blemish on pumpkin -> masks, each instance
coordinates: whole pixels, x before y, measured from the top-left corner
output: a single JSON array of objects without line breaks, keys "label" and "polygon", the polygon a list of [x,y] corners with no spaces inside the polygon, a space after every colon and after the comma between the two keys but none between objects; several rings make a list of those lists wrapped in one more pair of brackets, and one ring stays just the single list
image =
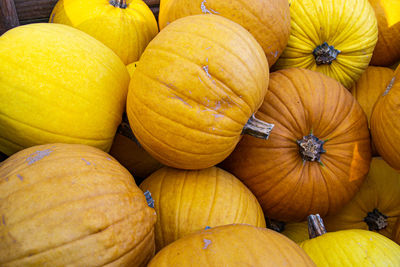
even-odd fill
[{"label": "blemish on pumpkin", "polygon": [[210,46],[204,49],[206,49],[207,50],[211,48],[211,46]]},{"label": "blemish on pumpkin", "polygon": [[111,158],[109,157],[105,158],[110,161],[111,161]]},{"label": "blemish on pumpkin", "polygon": [[91,163],[85,159],[84,158],[80,158],[87,164],[85,165],[91,165]]},{"label": "blemish on pumpkin", "polygon": [[271,55],[273,55],[275,57],[277,57],[278,53],[278,50],[276,50],[275,53],[271,52],[270,51]]},{"label": "blemish on pumpkin", "polygon": [[192,108],[193,108],[190,104],[180,97],[175,95],[173,96],[169,97],[173,99],[177,99],[184,103],[186,105]]},{"label": "blemish on pumpkin", "polygon": [[203,239],[204,243],[203,249],[207,249],[210,244],[211,244],[211,240],[207,239]]},{"label": "blemish on pumpkin", "polygon": [[222,114],[213,114],[215,118],[220,118],[225,116]]},{"label": "blemish on pumpkin", "polygon": [[203,0],[201,3],[201,7],[200,5],[201,11],[205,14],[213,14],[210,12],[213,12],[214,14],[218,14],[220,13],[212,9],[208,10],[205,5],[206,1],[207,0]]},{"label": "blemish on pumpkin", "polygon": [[395,81],[395,77],[393,77],[387,87],[382,96],[384,96],[388,94],[392,87]]},{"label": "blemish on pumpkin", "polygon": [[51,17],[50,22],[53,23],[55,15],[55,13],[53,13],[53,15]]},{"label": "blemish on pumpkin", "polygon": [[28,163],[29,166],[35,162],[40,160],[46,156],[48,156],[52,151],[50,149],[46,149],[42,151],[37,151],[30,155],[26,160]]},{"label": "blemish on pumpkin", "polygon": [[209,69],[208,65],[206,65],[202,67],[204,71],[205,71],[207,76],[210,78],[211,78],[211,75],[209,73]]},{"label": "blemish on pumpkin", "polygon": [[2,217],[2,221],[3,225],[6,225],[5,216],[3,213]]},{"label": "blemish on pumpkin", "polygon": [[211,229],[211,227],[209,226],[207,226],[206,225],[205,230]]},{"label": "blemish on pumpkin", "polygon": [[23,177],[19,174],[17,174],[17,177],[22,181],[23,181]]}]

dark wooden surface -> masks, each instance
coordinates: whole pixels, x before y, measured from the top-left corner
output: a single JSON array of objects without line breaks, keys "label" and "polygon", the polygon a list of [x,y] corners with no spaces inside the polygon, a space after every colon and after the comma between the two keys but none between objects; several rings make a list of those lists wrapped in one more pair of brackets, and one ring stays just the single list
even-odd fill
[{"label": "dark wooden surface", "polygon": [[[14,25],[15,23],[24,24],[39,22],[47,22],[52,10],[57,2],[57,0],[0,0],[0,35],[8,29],[14,27],[18,25]],[[143,0],[150,8],[157,18],[159,10],[159,4],[160,0]]]}]

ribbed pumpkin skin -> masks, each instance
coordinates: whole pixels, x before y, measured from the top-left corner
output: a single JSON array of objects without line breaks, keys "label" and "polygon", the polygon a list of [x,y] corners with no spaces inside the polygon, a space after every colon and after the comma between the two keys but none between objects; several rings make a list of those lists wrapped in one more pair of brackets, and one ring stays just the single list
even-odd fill
[{"label": "ribbed pumpkin skin", "polygon": [[49,144],[29,148],[15,154],[0,164],[0,212],[1,216],[0,231],[0,266],[104,266],[144,266],[154,254],[154,226],[156,218],[154,210],[148,206],[142,191],[137,187],[133,178],[125,168],[107,154],[93,147],[83,145]]},{"label": "ribbed pumpkin skin", "polygon": [[108,0],[59,0],[51,13],[49,22],[65,24],[74,27],[87,33],[102,42],[114,51],[126,65],[138,60],[147,45],[154,37],[158,32],[158,28],[156,20],[152,12],[145,2],[138,0],[126,0],[127,8],[114,7]]},{"label": "ribbed pumpkin skin", "polygon": [[368,213],[376,209],[383,214],[387,216],[387,227],[378,231],[380,233],[391,239],[394,239],[395,225],[398,218],[400,218],[400,174],[393,169],[381,158],[373,158],[369,172],[365,181],[362,185],[359,191],[351,201],[338,213],[324,219],[325,224],[327,231],[335,231],[349,229],[361,229],[368,230],[368,226],[364,219]]},{"label": "ribbed pumpkin skin", "polygon": [[[348,91],[338,82],[320,73],[304,69],[292,68],[271,73],[268,92],[262,105],[256,114],[257,118],[275,124],[270,136],[269,140],[257,140],[256,138],[244,136],[234,151],[222,164],[223,168],[227,170],[243,181],[256,196],[260,203],[267,217],[287,222],[305,220],[308,215],[318,213],[322,216],[336,212],[348,202],[358,190],[368,171],[371,158],[370,139],[366,117],[360,106]],[[328,140],[322,145],[326,152],[321,154],[321,164],[316,161],[304,161],[299,152],[299,146],[296,142],[311,133],[321,140]]]},{"label": "ribbed pumpkin skin", "polygon": [[389,66],[393,64],[400,59],[400,2],[396,0],[369,0],[369,1],[373,8],[377,19],[378,27],[378,40],[371,60],[371,64],[381,66]]},{"label": "ribbed pumpkin skin", "polygon": [[40,144],[61,142],[66,143],[79,143],[94,146],[106,151],[110,149],[116,130],[121,120],[125,104],[129,81],[129,75],[122,61],[107,47],[87,34],[68,26],[57,24],[41,23],[21,26],[8,31],[0,37],[0,150],[8,156],[24,148]]},{"label": "ribbed pumpkin skin", "polygon": [[[368,121],[368,125],[370,125],[370,119],[372,112],[374,106],[380,95],[385,91],[393,76],[394,71],[390,68],[382,67],[369,66],[366,70],[361,76],[356,83],[351,89],[352,94],[360,104],[367,116]],[[373,156],[378,154],[374,145],[371,141],[372,151]]]},{"label": "ribbed pumpkin skin", "polygon": [[270,66],[274,64],[281,54],[286,46],[289,39],[290,31],[290,12],[287,0],[266,0],[262,1],[252,0],[243,1],[237,0],[231,1],[209,0],[162,0],[161,3],[159,17],[160,30],[173,21],[179,18],[191,15],[202,14],[216,14],[227,18],[241,25],[251,33],[263,48],[267,57]]},{"label": "ribbed pumpkin skin", "polygon": [[250,33],[238,24],[216,15],[196,15],[178,19],[167,26],[150,42],[138,63],[130,83],[127,102],[127,113],[133,132],[142,146],[153,156],[163,164],[182,169],[198,169],[210,167],[220,162],[230,154],[240,139],[242,130],[248,120],[261,104],[268,87],[269,70],[267,60],[262,49]]},{"label": "ribbed pumpkin skin", "polygon": [[257,200],[251,192],[235,177],[229,173],[217,167],[211,167],[206,169],[193,171],[187,170],[181,170],[165,167],[150,175],[139,187],[144,191],[149,190],[155,202],[155,207],[158,218],[155,228],[156,236],[156,249],[157,251],[176,240],[186,235],[209,227],[237,223],[243,223],[253,225],[259,227],[266,227],[264,215],[260,206]]},{"label": "ribbed pumpkin skin", "polygon": [[316,266],[300,247],[284,236],[272,230],[241,224],[221,226],[198,232],[184,237],[172,243],[160,251],[151,261],[148,266],[150,267],[191,266],[239,266]]},{"label": "ribbed pumpkin skin", "polygon": [[399,266],[400,260],[400,246],[384,236],[374,232],[356,229],[354,230],[346,230],[335,232],[327,233],[315,238],[304,241],[300,245],[308,254],[317,266],[327,266],[338,267],[349,266],[378,267]]},{"label": "ribbed pumpkin skin", "polygon": [[[321,72],[341,82],[346,88],[350,89],[367,67],[371,59],[373,51],[377,41],[378,32],[377,23],[373,9],[367,0],[332,0],[328,1],[312,0],[292,0],[290,5],[291,25],[291,33],[288,44],[286,48],[274,66],[275,69],[279,69],[296,67],[305,68]],[[317,65],[313,52],[315,48],[325,42],[336,49],[341,51],[333,62],[329,65],[325,64]]]},{"label": "ribbed pumpkin skin", "polygon": [[400,67],[398,67],[395,72],[394,76],[384,93],[380,96],[375,105],[371,117],[371,133],[374,144],[380,156],[393,168],[400,171],[400,118],[399,114],[400,96]]}]

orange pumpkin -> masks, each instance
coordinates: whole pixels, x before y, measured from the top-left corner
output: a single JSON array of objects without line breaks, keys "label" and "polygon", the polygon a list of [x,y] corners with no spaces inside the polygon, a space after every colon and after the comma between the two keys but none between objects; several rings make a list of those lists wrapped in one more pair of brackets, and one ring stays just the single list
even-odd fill
[{"label": "orange pumpkin", "polygon": [[243,1],[237,0],[231,1],[209,0],[162,0],[161,3],[159,17],[159,23],[160,29],[163,29],[166,25],[179,18],[191,15],[200,14],[216,14],[227,18],[241,25],[252,34],[262,47],[267,57],[270,66],[274,64],[281,54],[286,46],[289,39],[290,29],[290,15],[289,6],[287,0],[263,0],[265,1],[251,0]]},{"label": "orange pumpkin", "polygon": [[228,266],[232,267],[247,266],[258,266],[262,267],[277,266],[294,266],[298,267],[305,266],[310,267],[315,265],[302,249],[292,241],[284,236],[272,230],[241,224],[220,226],[188,235],[170,244],[156,254],[147,267],[191,266],[208,266],[213,267]]},{"label": "orange pumpkin", "polygon": [[156,236],[156,250],[159,250],[170,243],[186,235],[208,227],[237,223],[243,223],[261,227],[266,226],[263,212],[257,200],[247,187],[242,184],[238,179],[229,173],[217,167],[212,167],[205,169],[192,171],[190,170],[181,170],[165,167],[154,173],[144,180],[140,186],[141,190],[151,192],[158,218],[155,228]]},{"label": "orange pumpkin", "polygon": [[391,239],[395,239],[394,234],[399,230],[395,228],[396,222],[400,217],[400,174],[389,166],[382,158],[373,158],[367,178],[354,198],[338,213],[325,218],[325,226],[328,231],[335,231],[347,229],[362,229],[375,231]]},{"label": "orange pumpkin", "polygon": [[400,118],[399,114],[400,98],[400,67],[398,67],[395,72],[394,76],[387,87],[384,93],[378,99],[374,107],[371,118],[371,133],[374,144],[380,156],[393,168],[400,171]]},{"label": "orange pumpkin", "polygon": [[317,212],[324,216],[338,211],[353,197],[360,187],[368,171],[371,159],[370,138],[366,116],[362,109],[350,92],[338,82],[320,73],[309,70],[292,68],[271,73],[269,89],[263,104],[256,115],[260,120],[273,122],[275,126],[268,141],[244,136],[234,151],[224,162],[222,166],[244,182],[257,197],[267,217],[287,222],[305,220],[309,214]]},{"label": "orange pumpkin", "polygon": [[[373,108],[376,102],[379,97],[385,90],[393,76],[394,71],[390,68],[369,66],[356,83],[351,89],[352,94],[360,104],[367,116],[368,121],[368,125],[370,125],[370,119]],[[378,154],[374,145],[371,141],[372,150],[373,156]]]},{"label": "orange pumpkin", "polygon": [[378,26],[378,41],[372,55],[371,64],[381,66],[389,66],[393,64],[400,59],[400,1],[396,0],[368,0],[374,9],[377,20]]},{"label": "orange pumpkin", "polygon": [[[250,33],[238,24],[220,16],[214,15],[196,15],[178,19],[167,26],[150,42],[139,61],[130,82],[127,103],[127,114],[134,134],[142,146],[156,159],[168,166],[184,169],[198,169],[210,167],[220,162],[230,154],[240,139],[242,133],[247,131],[254,120],[250,119],[261,104],[268,87],[269,68],[267,60],[261,47]],[[263,124],[267,133],[262,138],[267,138],[271,126]]]},{"label": "orange pumpkin", "polygon": [[154,253],[154,226],[156,219],[154,209],[150,208],[142,191],[137,187],[133,178],[127,170],[105,152],[90,146],[66,144],[48,144],[28,148],[16,153],[0,164],[0,266],[101,266],[105,265],[116,266],[145,266]]}]

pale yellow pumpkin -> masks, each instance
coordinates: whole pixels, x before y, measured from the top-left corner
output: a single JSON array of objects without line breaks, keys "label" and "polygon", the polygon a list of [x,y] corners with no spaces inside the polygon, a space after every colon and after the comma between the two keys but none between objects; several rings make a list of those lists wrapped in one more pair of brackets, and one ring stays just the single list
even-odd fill
[{"label": "pale yellow pumpkin", "polygon": [[129,172],[107,153],[90,146],[75,144],[48,144],[28,148],[16,153],[0,164],[0,266],[145,266],[154,254],[154,225],[156,218],[154,209],[150,208],[142,191],[138,188]]},{"label": "pale yellow pumpkin", "polygon": [[231,174],[217,167],[212,167],[205,169],[192,171],[188,170],[181,170],[165,167],[150,175],[139,187],[144,191],[149,190],[155,202],[155,207],[158,217],[155,228],[156,236],[156,249],[158,250],[178,239],[186,235],[209,227],[236,223],[243,223],[253,225],[259,227],[265,227],[266,225],[263,212],[257,200],[247,187]]},{"label": "pale yellow pumpkin", "polygon": [[105,44],[115,52],[122,60],[126,65],[138,60],[144,49],[150,41],[158,32],[158,28],[156,20],[150,8],[141,0],[59,0],[53,10],[50,16],[49,22],[65,24],[76,28],[85,32],[99,40]]},{"label": "pale yellow pumpkin", "polygon": [[377,41],[378,34],[377,21],[372,7],[368,0],[332,0],[328,1],[314,0],[292,0],[290,4],[291,26],[291,33],[288,44],[286,48],[274,66],[275,69],[279,69],[295,67],[305,68],[321,72],[339,81],[348,89],[354,84],[369,64]]},{"label": "pale yellow pumpkin", "polygon": [[81,31],[65,25],[45,23],[38,23],[21,26],[10,30],[0,37],[0,151],[8,155],[27,147],[39,144],[60,142],[67,143],[80,143],[94,146],[106,151],[110,149],[114,136],[123,114],[129,82],[129,74],[121,59],[110,49],[96,39]]}]

